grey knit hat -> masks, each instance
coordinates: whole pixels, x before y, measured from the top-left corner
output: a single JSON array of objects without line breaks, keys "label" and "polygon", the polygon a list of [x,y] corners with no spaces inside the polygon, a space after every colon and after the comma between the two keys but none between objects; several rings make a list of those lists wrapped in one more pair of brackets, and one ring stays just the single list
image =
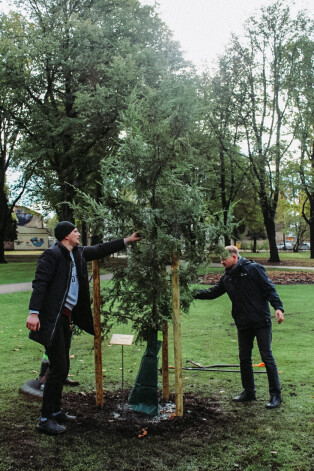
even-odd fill
[{"label": "grey knit hat", "polygon": [[75,229],[76,226],[72,223],[68,221],[62,221],[57,224],[54,230],[55,238],[60,242]]}]

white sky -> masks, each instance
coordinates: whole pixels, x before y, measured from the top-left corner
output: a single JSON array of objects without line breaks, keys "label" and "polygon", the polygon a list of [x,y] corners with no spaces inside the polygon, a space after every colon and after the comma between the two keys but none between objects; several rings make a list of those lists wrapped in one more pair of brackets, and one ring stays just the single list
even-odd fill
[{"label": "white sky", "polygon": [[[180,42],[182,49],[185,53],[185,58],[192,61],[199,67],[203,67],[207,61],[208,66],[222,53],[230,38],[232,33],[241,34],[242,28],[244,21],[263,6],[273,3],[272,0],[157,0],[161,17],[169,27],[173,33],[176,40]],[[297,11],[303,9],[307,9],[313,16],[314,10],[314,2],[310,0],[295,0],[295,6],[291,8]],[[156,0],[141,0],[141,3],[154,5]],[[292,5],[292,1],[286,0],[287,4]]]},{"label": "white sky", "polygon": [[[179,41],[185,54],[185,58],[191,61],[200,68],[206,64],[210,66],[217,56],[223,53],[224,48],[228,42],[232,33],[241,34],[243,24],[246,19],[263,6],[273,3],[272,0],[156,0],[140,0],[143,5],[144,3],[153,5],[157,3],[159,12],[161,17],[173,32],[175,39]],[[314,2],[310,0],[284,0],[284,2],[290,5],[295,4],[292,8],[295,10],[307,9],[313,16],[314,10]],[[0,11],[8,11],[8,6],[11,0],[0,0]]]}]

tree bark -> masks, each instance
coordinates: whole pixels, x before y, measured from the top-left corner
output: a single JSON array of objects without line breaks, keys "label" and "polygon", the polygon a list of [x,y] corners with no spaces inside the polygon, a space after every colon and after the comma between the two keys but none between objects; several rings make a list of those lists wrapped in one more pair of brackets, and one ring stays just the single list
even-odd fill
[{"label": "tree bark", "polygon": [[309,199],[310,203],[310,216],[309,220],[310,238],[310,258],[313,259],[314,257],[314,194],[313,197]]},{"label": "tree bark", "polygon": [[263,210],[263,214],[265,227],[269,243],[270,255],[269,262],[273,262],[280,263],[280,260],[278,251],[276,243],[276,231],[274,218],[270,216],[268,212]]}]

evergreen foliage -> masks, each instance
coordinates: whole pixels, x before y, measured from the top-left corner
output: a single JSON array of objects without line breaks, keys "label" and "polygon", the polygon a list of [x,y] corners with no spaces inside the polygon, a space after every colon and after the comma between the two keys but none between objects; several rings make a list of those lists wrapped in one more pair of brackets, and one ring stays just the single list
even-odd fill
[{"label": "evergreen foliage", "polygon": [[115,273],[112,285],[103,294],[104,331],[108,330],[116,320],[120,322],[132,321],[133,327],[140,338],[147,339],[152,331],[160,330],[164,320],[170,321],[172,317],[170,267],[173,253],[181,257],[180,271],[181,307],[184,312],[188,311],[192,298],[189,286],[195,275],[196,266],[204,259],[209,235],[212,240],[217,240],[221,234],[221,227],[211,226],[209,230],[202,190],[194,181],[195,149],[190,145],[196,101],[191,90],[192,80],[182,76],[168,75],[157,89],[146,89],[145,98],[139,98],[135,92],[129,106],[123,116],[123,140],[119,152],[112,160],[112,164],[118,169],[119,177],[113,178],[111,168],[103,168],[103,188],[104,196],[100,204],[80,194],[83,201],[74,208],[81,217],[87,218],[89,223],[105,232],[123,235],[135,229],[144,234],[144,239],[128,250],[128,264],[126,268]]}]

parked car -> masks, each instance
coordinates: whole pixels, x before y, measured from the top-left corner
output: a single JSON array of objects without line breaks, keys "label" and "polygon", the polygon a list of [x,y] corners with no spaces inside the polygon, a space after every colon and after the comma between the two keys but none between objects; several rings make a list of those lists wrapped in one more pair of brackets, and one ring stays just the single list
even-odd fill
[{"label": "parked car", "polygon": [[280,250],[293,250],[293,246],[290,242],[286,242],[286,244],[280,243],[281,244],[277,244],[277,249]]},{"label": "parked car", "polygon": [[300,245],[299,250],[310,250],[310,243],[306,242],[304,242]]}]

